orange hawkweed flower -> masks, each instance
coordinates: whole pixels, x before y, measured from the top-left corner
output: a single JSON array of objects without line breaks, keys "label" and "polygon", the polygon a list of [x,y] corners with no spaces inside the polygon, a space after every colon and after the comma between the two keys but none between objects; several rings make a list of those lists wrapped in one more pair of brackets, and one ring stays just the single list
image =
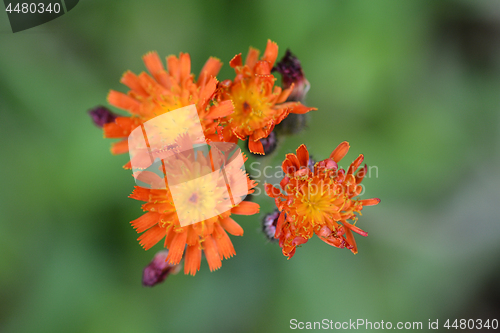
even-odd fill
[{"label": "orange hawkweed flower", "polygon": [[[340,248],[348,248],[354,253],[358,253],[353,231],[363,236],[368,236],[366,232],[355,226],[357,219],[356,213],[360,213],[364,206],[377,205],[381,200],[376,198],[361,200],[354,198],[362,192],[360,184],[366,173],[367,169],[366,165],[356,172],[363,160],[362,154],[349,166],[347,173],[336,164],[345,156],[349,149],[349,143],[343,142],[331,153],[330,157],[311,166],[309,162],[309,154],[306,146],[302,145],[296,150],[296,154],[287,154],[286,158],[282,164],[282,169],[285,175],[280,184],[281,190],[270,184],[265,185],[266,194],[274,199],[280,212],[274,237],[278,239],[284,255],[290,259],[294,254],[297,246],[305,243],[315,234],[322,240],[328,244]],[[355,222],[349,223],[348,219]]]},{"label": "orange hawkweed flower", "polygon": [[108,138],[126,138],[113,144],[111,150],[114,155],[128,152],[127,136],[139,125],[159,115],[195,103],[203,129],[208,140],[221,141],[216,133],[217,119],[231,114],[234,109],[232,102],[228,100],[217,103],[213,103],[213,98],[218,82],[215,77],[223,64],[217,58],[209,58],[202,69],[197,81],[191,73],[191,63],[189,53],[180,53],[179,58],[172,55],[166,58],[167,69],[165,69],[161,60],[156,52],[150,52],[143,57],[144,63],[150,74],[143,72],[137,76],[129,70],[121,77],[121,82],[131,89],[125,94],[111,89],[107,102],[116,107],[127,111],[132,115],[128,117],[118,117],[114,121],[104,125],[104,136]]},{"label": "orange hawkweed flower", "polygon": [[[221,260],[231,258],[235,253],[234,247],[227,233],[237,236],[243,235],[243,228],[231,218],[231,214],[250,215],[258,213],[260,208],[258,204],[251,202],[243,201],[227,210],[228,199],[222,190],[226,188],[225,177],[218,169],[215,173],[211,167],[212,157],[204,156],[201,151],[197,152],[196,158],[190,157],[192,151],[175,154],[161,167],[168,173],[181,182],[188,178],[195,181],[183,183],[187,185],[178,187],[175,207],[172,192],[173,185],[164,189],[150,189],[137,186],[130,197],[134,199],[147,202],[141,206],[146,213],[130,223],[138,233],[143,233],[138,239],[139,243],[146,251],[163,239],[165,248],[169,249],[166,260],[169,265],[178,265],[185,254],[184,267],[184,273],[194,275],[199,270],[203,251],[211,271],[216,270],[221,267]],[[246,183],[231,188],[233,197],[254,192],[253,188],[258,185],[246,175]],[[142,171],[141,179],[151,184],[165,180],[151,171]],[[196,219],[197,223],[181,226],[179,219],[185,219],[187,213],[191,219]]]},{"label": "orange hawkweed flower", "polygon": [[294,86],[284,90],[274,85],[276,78],[270,73],[278,55],[278,47],[276,43],[268,40],[266,49],[263,56],[258,61],[259,51],[251,47],[244,65],[241,54],[236,55],[230,62],[230,66],[235,69],[236,75],[235,79],[223,81],[221,85],[220,101],[231,100],[234,104],[234,112],[226,116],[223,120],[224,127],[223,132],[224,141],[236,143],[238,139],[243,140],[249,137],[248,144],[250,152],[263,155],[264,149],[260,140],[267,137],[277,124],[287,117],[289,113],[303,114],[315,109],[303,105],[299,102],[285,102],[292,91]]}]

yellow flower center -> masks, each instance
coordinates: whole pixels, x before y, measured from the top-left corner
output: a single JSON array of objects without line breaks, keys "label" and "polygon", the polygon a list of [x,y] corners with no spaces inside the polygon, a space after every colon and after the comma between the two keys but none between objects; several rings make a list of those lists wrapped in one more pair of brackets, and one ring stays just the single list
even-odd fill
[{"label": "yellow flower center", "polygon": [[333,203],[337,196],[332,191],[334,190],[330,187],[325,185],[321,182],[319,184],[310,182],[299,193],[296,209],[297,214],[303,218],[304,221],[309,221],[313,227],[318,224],[322,224],[325,222],[325,218],[336,211],[336,207]]},{"label": "yellow flower center", "polygon": [[235,109],[234,113],[227,117],[232,126],[241,128],[248,135],[257,129],[262,128],[267,125],[273,114],[273,110],[270,108],[271,104],[267,102],[267,97],[257,89],[245,88],[243,82],[240,86],[234,87],[231,93],[231,98],[233,102]]},{"label": "yellow flower center", "polygon": [[202,221],[212,217],[220,213],[218,207],[218,203],[223,200],[223,193],[218,189],[217,182],[211,174],[205,176],[196,178],[192,180],[175,185],[171,190],[175,192],[174,202],[177,213],[180,220],[189,221]]}]

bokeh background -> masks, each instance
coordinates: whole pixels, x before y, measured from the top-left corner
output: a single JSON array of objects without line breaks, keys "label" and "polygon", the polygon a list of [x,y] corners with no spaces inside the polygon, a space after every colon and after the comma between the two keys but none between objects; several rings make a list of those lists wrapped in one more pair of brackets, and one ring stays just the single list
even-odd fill
[{"label": "bokeh background", "polygon": [[[6,14],[0,14],[0,137],[2,145],[0,163],[0,332],[281,332],[290,330],[290,320],[307,321],[365,319],[374,322],[422,321],[426,330],[428,319],[443,324],[446,319],[500,319],[500,227],[499,218],[500,98],[500,2],[495,0],[447,1],[416,0],[340,1],[167,1],[81,1],[71,12],[42,26],[12,34]],[[365,198],[380,197],[381,205],[364,209],[358,225],[369,233],[369,238],[358,237],[359,254],[333,248],[314,237],[288,262],[277,245],[268,242],[260,231],[261,217],[272,209],[272,201],[262,195],[254,199],[261,204],[261,215],[236,218],[246,231],[244,237],[231,237],[238,255],[223,262],[221,270],[210,273],[205,261],[196,277],[177,274],[152,289],[141,286],[142,270],[160,247],[144,252],[129,222],[141,215],[140,202],[127,198],[134,184],[129,172],[121,168],[128,157],[109,154],[110,143],[92,123],[86,110],[105,103],[109,89],[126,90],[118,81],[127,68],[137,73],[145,70],[140,56],[154,49],[163,57],[189,51],[195,75],[209,56],[216,56],[225,63],[218,79],[233,78],[228,62],[236,53],[246,53],[250,45],[263,50],[268,38],[278,43],[281,57],[288,47],[300,58],[311,88],[305,104],[317,107],[303,133],[282,139],[278,150],[265,163],[279,166],[285,154],[305,143],[316,159],[324,159],[341,141],[348,140],[352,148],[345,159],[348,163],[363,152],[367,164],[378,168],[365,182]]]}]

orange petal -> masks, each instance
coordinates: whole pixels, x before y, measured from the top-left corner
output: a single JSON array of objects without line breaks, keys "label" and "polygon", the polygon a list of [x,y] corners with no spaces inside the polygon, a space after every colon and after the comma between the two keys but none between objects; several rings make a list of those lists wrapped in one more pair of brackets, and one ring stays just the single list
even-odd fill
[{"label": "orange petal", "polygon": [[262,58],[262,60],[268,61],[272,67],[274,64],[278,55],[278,45],[270,40],[268,40],[267,43],[266,49]]},{"label": "orange petal", "polygon": [[216,106],[211,108],[209,113],[205,116],[205,118],[210,119],[214,119],[224,117],[234,112],[234,106],[231,100],[227,100],[222,102],[221,102]]},{"label": "orange petal", "polygon": [[183,53],[181,52],[179,57],[180,61],[180,69],[181,81],[183,81],[190,77],[191,71],[191,64],[190,55],[187,53]]},{"label": "orange petal", "polygon": [[243,215],[251,215],[255,214],[259,212],[260,208],[259,204],[252,202],[246,201],[242,201],[236,206],[231,209],[232,214]]},{"label": "orange petal", "polygon": [[274,236],[275,238],[279,238],[281,234],[283,226],[283,225],[285,218],[285,212],[281,212],[277,222],[275,234]]},{"label": "orange petal", "polygon": [[279,197],[281,195],[281,191],[277,188],[271,184],[267,184],[267,183],[264,185],[266,194],[270,197],[273,198]]},{"label": "orange petal", "polygon": [[138,118],[124,117],[117,117],[114,122],[108,123],[103,126],[104,133],[104,137],[109,138],[117,138],[128,137],[131,132],[140,124]]},{"label": "orange petal", "polygon": [[174,238],[177,234],[172,226],[171,226],[167,228],[165,240],[164,245],[164,247],[168,249],[171,245]]},{"label": "orange petal", "polygon": [[150,190],[138,186],[134,186],[134,190],[133,190],[132,194],[129,195],[129,199],[130,198],[141,201],[149,201]]},{"label": "orange petal", "polygon": [[150,52],[143,56],[143,60],[147,69],[153,76],[158,72],[164,70],[164,67],[160,58],[157,53],[158,52]]},{"label": "orange petal", "polygon": [[348,170],[348,174],[352,174],[356,171],[363,161],[364,157],[361,153],[351,164]]},{"label": "orange petal", "polygon": [[368,233],[357,227],[345,221],[342,221],[342,222],[346,228],[347,229],[349,229],[365,237],[368,236]]},{"label": "orange petal", "polygon": [[130,71],[126,71],[123,75],[120,81],[120,82],[124,84],[136,93],[144,97],[148,96],[147,92],[144,90],[139,81],[137,75],[136,75]]},{"label": "orange petal", "polygon": [[337,173],[337,177],[335,179],[338,183],[342,183],[345,179],[346,178],[345,171],[344,169],[339,169]]},{"label": "orange petal", "polygon": [[174,265],[179,264],[180,261],[184,252],[187,236],[187,232],[183,231],[176,233],[170,245],[168,255],[166,259],[169,263]]},{"label": "orange petal", "polygon": [[133,114],[139,114],[140,102],[129,96],[123,93],[117,91],[111,90],[108,95],[107,99],[110,104],[121,109],[126,110]]},{"label": "orange petal", "polygon": [[245,63],[251,69],[256,65],[260,51],[250,46],[248,54],[246,58]]},{"label": "orange petal", "polygon": [[128,141],[129,140],[125,139],[124,140],[113,143],[112,142],[111,153],[116,155],[119,154],[127,153],[128,151]]},{"label": "orange petal", "polygon": [[[248,135],[244,132],[243,128],[239,127],[232,127],[232,132],[237,138],[241,140],[245,140],[246,139]],[[230,128],[228,125],[226,128]]]},{"label": "orange petal", "polygon": [[118,117],[115,119],[115,123],[127,132],[127,137],[136,127],[140,125],[140,122],[138,118],[134,117],[133,118],[129,117]]},{"label": "orange petal", "polygon": [[356,182],[356,184],[360,184],[365,176],[366,176],[367,170],[367,165],[365,164],[363,168],[359,170],[358,171],[355,176]]},{"label": "orange petal", "polygon": [[208,82],[207,83],[200,92],[199,95],[199,100],[198,104],[201,105],[205,103],[211,99],[216,89],[217,83],[218,82],[216,78],[212,77],[208,80]]},{"label": "orange petal", "polygon": [[150,249],[151,247],[155,245],[164,237],[165,237],[165,229],[161,227],[157,224],[143,233],[138,239],[139,242],[142,247],[146,250]]},{"label": "orange petal", "polygon": [[[280,123],[289,115],[289,109],[285,107],[280,107],[282,108],[276,109],[275,108],[276,114],[275,122],[272,127],[274,128],[274,125]],[[279,105],[282,106],[283,104]]]},{"label": "orange petal", "polygon": [[292,241],[292,246],[296,246],[307,243],[308,241],[308,239],[301,236],[299,236],[295,237]]},{"label": "orange petal", "polygon": [[315,231],[316,235],[327,238],[331,236],[332,235],[332,231],[327,225],[323,225],[318,231]]},{"label": "orange petal", "polygon": [[299,165],[302,166],[306,167],[308,166],[309,158],[309,154],[307,149],[305,145],[303,143],[302,145],[298,147],[296,151],[296,155],[299,161]]},{"label": "orange petal", "polygon": [[255,154],[265,155],[264,149],[262,144],[259,140],[255,141],[254,141],[251,139],[249,139],[248,142],[248,147],[250,151],[251,152]]},{"label": "orange petal", "polygon": [[320,236],[318,236],[321,240],[330,245],[339,248],[342,244],[342,243],[339,238],[327,238]]},{"label": "orange petal", "polygon": [[292,247],[294,248],[289,252],[285,252],[284,248],[282,251],[285,256],[287,256],[287,260],[291,259],[294,255],[296,251],[296,247]]},{"label": "orange petal", "polygon": [[104,137],[109,138],[120,138],[127,137],[130,133],[124,129],[114,122],[110,122],[103,125],[103,129]]},{"label": "orange petal", "polygon": [[370,199],[366,199],[358,201],[364,206],[373,206],[379,204],[381,200],[378,198],[374,198]]},{"label": "orange petal", "polygon": [[281,107],[287,107],[289,112],[289,113],[300,114],[304,114],[310,111],[317,110],[317,109],[313,107],[309,107],[305,106],[299,102],[288,102],[278,105]]},{"label": "orange petal", "polygon": [[200,85],[204,82],[211,77],[216,77],[222,66],[222,62],[218,59],[213,57],[210,57],[205,64],[202,69],[200,73],[200,75],[198,79],[197,84]]},{"label": "orange petal", "polygon": [[300,164],[299,160],[295,154],[294,154],[288,153],[290,154],[287,154],[285,159],[282,164],[282,169],[287,175],[293,174],[300,169]]},{"label": "orange petal", "polygon": [[242,57],[241,53],[236,55],[230,60],[229,65],[230,63],[230,67],[234,68],[237,67],[242,66]]},{"label": "orange petal", "polygon": [[176,56],[172,55],[171,55],[167,57],[167,67],[169,72],[171,76],[173,76],[176,81],[179,82],[180,78],[180,67],[179,60]]},{"label": "orange petal", "polygon": [[241,226],[230,217],[227,217],[220,221],[220,223],[224,229],[232,235],[237,236],[242,236],[244,232]]},{"label": "orange petal", "polygon": [[127,170],[131,170],[132,168],[131,163],[130,161],[126,163],[123,167],[123,168]]},{"label": "orange petal", "polygon": [[[158,96],[165,94],[170,94],[172,93],[168,90],[158,82],[146,73],[142,72],[138,77],[139,80],[141,85],[146,91],[149,95]],[[141,112],[140,108],[137,113]]]},{"label": "orange petal", "polygon": [[188,246],[186,250],[184,268],[184,273],[186,274],[190,274],[193,276],[195,275],[197,271],[199,271],[200,267],[201,259],[202,252],[198,245],[194,245],[192,246]]},{"label": "orange petal", "polygon": [[156,52],[150,52],[143,56],[143,60],[148,70],[157,82],[165,84],[165,69],[162,62],[160,58]]},{"label": "orange petal", "polygon": [[290,179],[288,176],[284,176],[284,177],[280,182],[280,187],[283,189],[285,189],[285,186],[289,183]]},{"label": "orange petal", "polygon": [[345,230],[345,234],[347,242],[352,246],[351,251],[355,254],[358,252],[356,242],[353,234],[351,230],[352,229],[346,228]]},{"label": "orange petal", "polygon": [[[281,91],[281,92],[277,98],[275,102],[275,104],[279,104],[285,102],[286,100],[292,92],[294,87],[294,83],[292,83],[290,87]],[[279,87],[275,87],[277,93],[279,93],[279,90],[276,89]]]},{"label": "orange petal", "polygon": [[152,212],[148,212],[143,215],[137,219],[130,222],[134,229],[139,233],[141,233],[150,228],[159,222],[160,214],[158,213]]},{"label": "orange petal", "polygon": [[203,243],[204,248],[204,252],[209,266],[210,271],[218,270],[221,266],[221,260],[218,251],[217,247],[212,238],[212,236],[208,235],[205,239]]},{"label": "orange petal", "polygon": [[215,237],[214,238],[216,242],[220,257],[226,259],[227,259],[231,257],[236,254],[232,243],[229,237],[222,227],[219,223],[215,223],[215,229],[217,236]]},{"label": "orange petal", "polygon": [[[171,86],[171,79],[167,73],[161,61],[156,52],[151,52],[143,56],[143,60],[148,70],[156,81],[163,86],[169,90]],[[136,93],[141,96],[147,97],[149,94],[145,88],[144,81],[138,80],[139,86],[137,88],[135,83],[129,80],[134,77],[125,78],[125,74],[121,82],[125,84],[131,88]],[[136,77],[137,80],[141,76],[140,75]],[[126,75],[129,75],[127,71]],[[133,87],[130,85],[133,84]]]},{"label": "orange petal", "polygon": [[186,242],[188,246],[197,245],[199,245],[199,237],[198,235],[193,228],[188,228],[187,231],[188,236]]},{"label": "orange petal", "polygon": [[338,163],[347,153],[350,147],[348,142],[347,141],[343,141],[345,142],[340,143],[330,155],[330,159],[331,158],[336,162]]},{"label": "orange petal", "polygon": [[[262,78],[270,78],[268,79],[274,80],[274,75],[271,74],[271,71],[272,67],[269,62],[265,61],[258,61],[255,66],[254,69],[255,74],[259,75]],[[271,84],[274,83],[272,82],[274,81],[270,82],[267,83]],[[261,81],[263,82],[267,82],[268,81]]]},{"label": "orange petal", "polygon": [[259,128],[254,131],[250,138],[250,140],[255,141],[257,141],[263,138],[268,136],[270,132],[271,131],[267,131],[262,128]]}]

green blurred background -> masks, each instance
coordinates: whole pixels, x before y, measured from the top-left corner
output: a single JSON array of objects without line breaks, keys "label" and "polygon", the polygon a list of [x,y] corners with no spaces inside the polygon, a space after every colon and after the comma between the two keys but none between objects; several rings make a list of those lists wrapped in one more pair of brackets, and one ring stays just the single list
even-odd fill
[{"label": "green blurred background", "polygon": [[[500,176],[498,170],[500,155],[500,2],[496,0],[446,1],[417,0],[339,1],[148,1],[82,1],[69,13],[42,26],[12,34],[6,14],[0,14],[0,133],[1,137],[0,246],[0,332],[289,332],[291,319],[306,321],[364,319],[374,322],[422,321],[426,332],[428,320],[464,318],[500,319],[500,226],[498,217]],[[319,109],[311,114],[307,130],[286,140],[266,163],[279,166],[285,154],[305,143],[316,159],[324,159],[341,141],[348,140],[352,148],[345,159],[348,163],[363,152],[367,164],[378,167],[378,173],[365,180],[365,198],[380,197],[381,205],[364,209],[358,225],[369,233],[369,238],[357,237],[359,254],[333,248],[315,238],[301,248],[288,262],[277,245],[269,243],[260,232],[260,219],[274,204],[263,195],[256,199],[262,207],[260,216],[236,217],[245,230],[245,237],[231,237],[238,255],[224,262],[220,270],[210,273],[205,261],[195,278],[178,273],[152,289],[141,287],[142,270],[160,247],[144,252],[128,222],[141,215],[140,202],[127,198],[134,184],[129,172],[121,168],[128,156],[113,156],[108,152],[110,143],[92,123],[86,110],[105,102],[109,89],[126,90],[118,81],[125,70],[144,71],[141,55],[154,49],[163,57],[189,51],[195,75],[209,56],[219,57],[225,64],[218,79],[233,78],[228,62],[238,52],[246,53],[250,45],[263,50],[268,37],[280,45],[280,58],[288,47],[299,57],[311,86],[306,103]]]}]

